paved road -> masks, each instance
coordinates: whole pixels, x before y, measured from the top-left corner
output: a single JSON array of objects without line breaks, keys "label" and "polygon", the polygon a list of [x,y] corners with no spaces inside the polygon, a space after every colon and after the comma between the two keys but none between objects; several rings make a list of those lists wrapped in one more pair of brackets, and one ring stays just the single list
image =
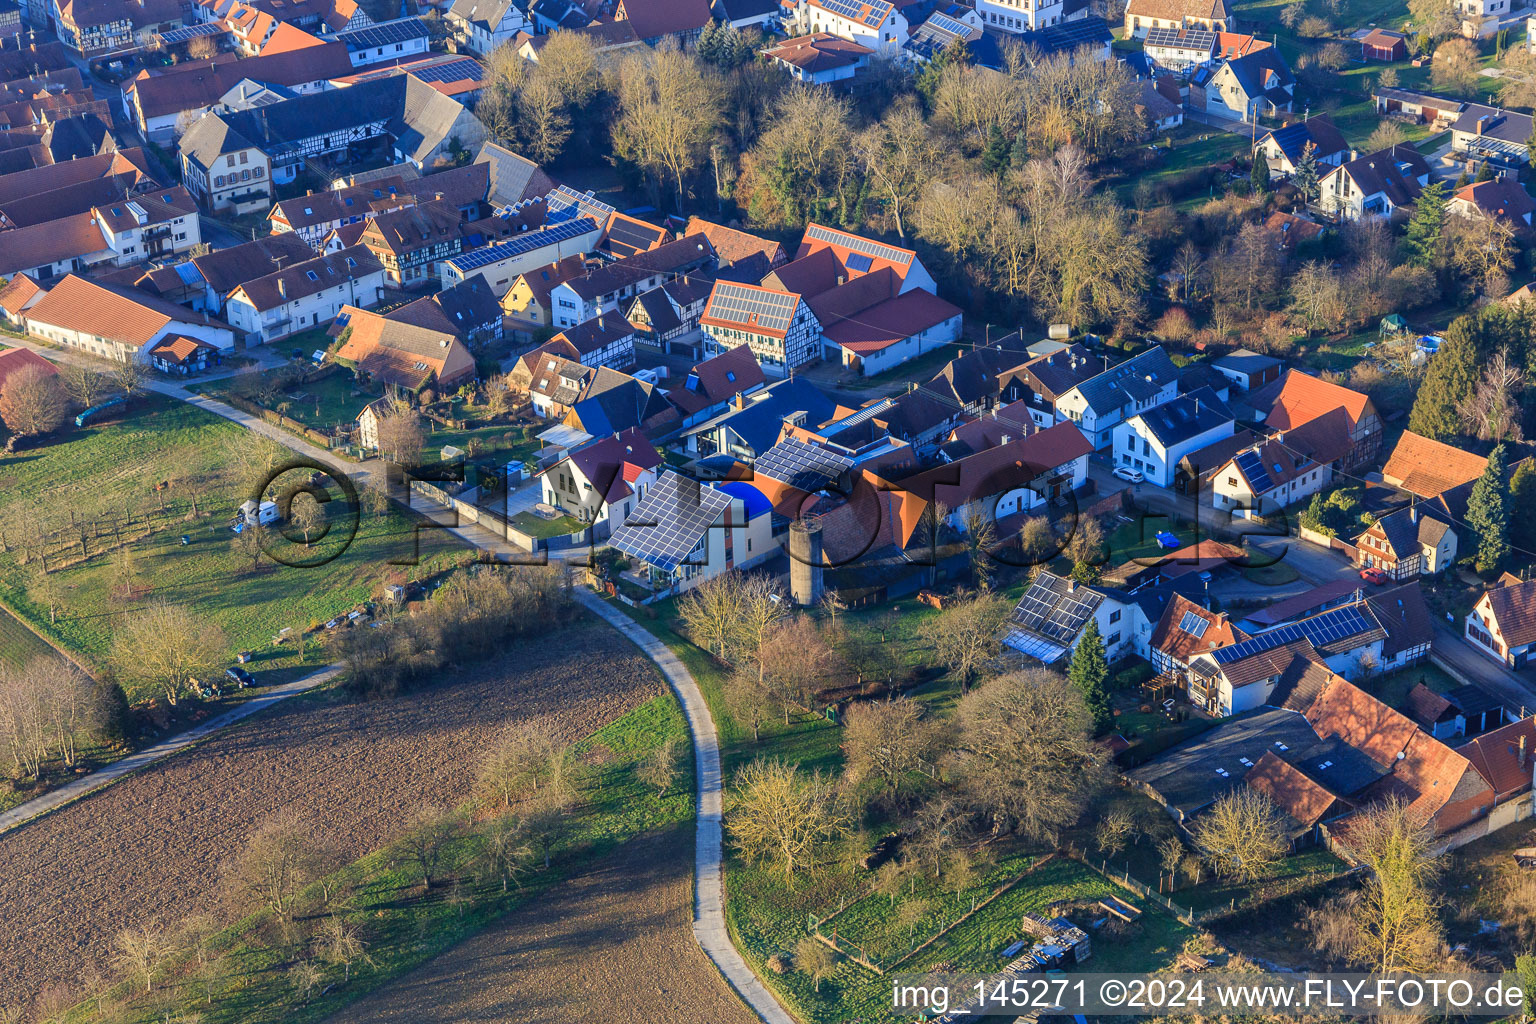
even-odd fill
[{"label": "paved road", "polygon": [[322,668],[301,678],[273,688],[251,698],[242,704],[210,719],[204,723],[0,814],[0,834],[12,830],[30,820],[95,792],[131,773],[170,756],[211,735],[287,699],[328,682],[342,670],[338,666]]},{"label": "paved road", "polygon": [[1459,632],[1442,620],[1434,623],[1432,659],[1454,675],[1463,676],[1501,699],[1512,712],[1521,711],[1527,713],[1536,708],[1536,686],[1519,674],[1482,654],[1465,641]]},{"label": "paved road", "polygon": [[606,602],[582,589],[576,593],[581,604],[625,635],[658,665],[683,708],[693,741],[696,769],[697,828],[696,834],[694,934],[701,947],[746,1004],[768,1024],[794,1024],[794,1020],[752,972],[732,944],[725,924],[722,867],[722,834],[723,781],[717,734],[709,709],[691,673],[665,644]]}]

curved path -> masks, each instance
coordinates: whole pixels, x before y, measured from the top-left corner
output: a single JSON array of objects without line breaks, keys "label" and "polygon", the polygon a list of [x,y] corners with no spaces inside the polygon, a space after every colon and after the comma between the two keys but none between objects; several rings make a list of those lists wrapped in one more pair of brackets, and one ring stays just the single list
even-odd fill
[{"label": "curved path", "polygon": [[796,1024],[794,1019],[753,973],[732,944],[726,926],[724,909],[722,827],[723,781],[717,734],[712,716],[691,673],[676,655],[660,640],[605,601],[583,589],[577,589],[577,601],[637,645],[658,666],[682,706],[692,738],[696,768],[697,829],[696,833],[694,935],[702,948],[736,992],[759,1017],[770,1024]]}]

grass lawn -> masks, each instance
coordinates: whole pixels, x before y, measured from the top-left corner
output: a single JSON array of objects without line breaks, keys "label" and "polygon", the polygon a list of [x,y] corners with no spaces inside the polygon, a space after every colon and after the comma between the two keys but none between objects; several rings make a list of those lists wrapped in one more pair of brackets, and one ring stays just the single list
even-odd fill
[{"label": "grass lawn", "polygon": [[[1154,187],[1170,183],[1179,176],[1191,170],[1210,167],[1224,163],[1248,152],[1248,139],[1244,136],[1205,126],[1189,124],[1155,137],[1162,155],[1157,165],[1120,183],[1117,187],[1120,200],[1128,205],[1133,202],[1136,189],[1143,181]],[[1203,203],[1210,196],[1201,194],[1186,202]],[[1172,142],[1171,150],[1161,146],[1165,139]]]},{"label": "grass lawn", "polygon": [[[420,543],[421,566],[391,566],[389,562],[412,557],[414,526],[404,513],[362,514],[354,541],[336,558],[313,568],[275,566],[266,555],[254,571],[250,557],[233,551],[228,522],[246,487],[228,454],[253,442],[244,429],[183,403],[152,397],[143,401],[121,421],[67,433],[60,442],[0,460],[0,519],[14,538],[9,551],[0,554],[0,599],[42,632],[90,666],[109,664],[115,625],[151,597],[190,606],[222,627],[228,640],[226,656],[248,649],[258,653],[250,668],[265,683],[268,670],[294,670],[293,645],[274,649],[270,638],[285,627],[301,630],[366,602],[388,574],[422,574],[444,566],[465,549],[443,531],[428,531]],[[46,514],[60,518],[61,535],[45,577],[35,556],[23,564],[16,543],[26,517]],[[341,548],[339,531],[306,553],[301,544],[285,552],[297,560]],[[86,523],[88,557],[83,559],[69,529],[71,517]],[[50,622],[50,596],[59,609],[58,621]],[[164,481],[173,485],[156,493],[155,484]],[[120,536],[109,523],[123,523]]]},{"label": "grass lawn", "polygon": [[[349,371],[343,370],[278,392],[266,406],[276,412],[282,404],[288,406],[284,414],[290,428],[293,424],[326,433],[335,425],[351,426],[364,406],[382,395],[380,390],[361,386]],[[193,384],[192,389],[214,398],[230,394],[240,394],[244,384],[237,378],[227,378],[200,385]],[[277,372],[268,370],[264,375],[271,375]]]},{"label": "grass lawn", "polygon": [[[290,970],[296,962],[293,947],[275,939],[266,912],[243,919],[213,938],[212,947],[227,969],[229,984],[212,1005],[203,1005],[195,984],[177,990],[174,1007],[208,1024],[303,1024],[322,1020],[369,991],[421,965],[491,925],[507,913],[635,836],[688,826],[693,817],[692,766],[684,719],[672,695],[663,693],[573,745],[578,804],[566,816],[547,871],[541,867],[522,877],[521,887],[504,894],[496,881],[476,879],[473,865],[485,842],[476,832],[462,835],[450,844],[439,873],[461,879],[423,894],[420,874],[404,842],[393,843],[337,871],[325,881],[333,890],[342,885],[353,893],[343,912],[348,922],[365,929],[368,957],[351,966],[351,981],[334,977],[344,969],[331,964],[309,1000],[296,999]],[[670,738],[682,751],[677,784],[664,796],[639,781],[634,767]],[[165,1019],[160,999],[140,997],[117,1019],[129,1024],[144,1024]],[[64,1019],[72,1024],[96,1020],[95,1007],[83,1003]],[[305,896],[318,903],[322,887],[317,884]],[[481,811],[468,804],[461,811],[478,815]],[[120,985],[113,996],[128,995]],[[172,973],[190,969],[182,963]]]},{"label": "grass lawn", "polygon": [[1390,707],[1397,709],[1403,709],[1408,693],[1421,681],[1436,693],[1445,693],[1462,685],[1438,666],[1426,661],[1422,663],[1373,679],[1366,685],[1371,692]]},{"label": "grass lawn", "polygon": [[20,620],[4,608],[0,608],[0,667],[18,668],[37,657],[55,655],[55,651]]},{"label": "grass lawn", "polygon": [[526,511],[517,513],[510,521],[512,525],[525,534],[540,539],[566,536],[582,531],[587,525],[570,516],[562,514],[552,519],[546,519],[531,512]]}]

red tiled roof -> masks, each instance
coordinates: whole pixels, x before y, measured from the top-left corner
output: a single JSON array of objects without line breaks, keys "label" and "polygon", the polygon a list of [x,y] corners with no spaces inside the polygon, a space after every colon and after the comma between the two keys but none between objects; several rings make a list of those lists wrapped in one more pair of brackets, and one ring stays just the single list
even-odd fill
[{"label": "red tiled roof", "polygon": [[766,56],[783,62],[810,73],[815,73],[854,65],[873,54],[873,50],[858,43],[823,32],[789,39],[776,46],[769,47],[763,51]]},{"label": "red tiled roof", "polygon": [[879,351],[959,315],[961,310],[932,293],[915,289],[903,294],[858,310],[845,318],[824,325],[824,337],[846,349],[861,355]]},{"label": "red tiled roof", "polygon": [[1423,728],[1430,728],[1452,710],[1452,705],[1448,699],[1432,690],[1421,681],[1410,692],[1405,700],[1404,709],[1405,713]]},{"label": "red tiled roof", "polygon": [[38,367],[51,375],[58,372],[52,363],[28,349],[18,347],[0,350],[0,390],[3,390],[4,384],[9,375],[28,366]]},{"label": "red tiled roof", "polygon": [[780,243],[708,221],[696,216],[689,218],[684,235],[704,234],[709,240],[722,262],[733,263],[761,252],[773,266],[784,261],[786,255]]},{"label": "red tiled roof", "polygon": [[1382,469],[1383,480],[1390,485],[1401,487],[1423,498],[1431,498],[1462,484],[1476,480],[1488,465],[1485,457],[1405,430]]},{"label": "red tiled roof", "polygon": [[183,363],[190,359],[200,350],[214,348],[201,340],[178,334],[171,334],[161,339],[151,351],[152,355],[171,362]]},{"label": "red tiled roof", "polygon": [[71,274],[61,280],[29,313],[30,320],[108,339],[141,348],[171,321],[207,324],[217,324],[205,316],[133,288],[118,288]]},{"label": "red tiled roof", "polygon": [[1397,755],[1405,750],[1419,729],[1411,720],[1342,678],[1336,676],[1303,715],[1322,739],[1337,736],[1381,765],[1390,766],[1397,762]]},{"label": "red tiled roof", "polygon": [[1486,591],[1486,595],[1494,621],[1505,644],[1512,648],[1536,641],[1536,580],[1504,584],[1502,578],[1498,584]]},{"label": "red tiled roof", "polygon": [[1283,811],[1305,828],[1313,828],[1339,800],[1334,794],[1283,760],[1272,751],[1266,751],[1243,779],[1245,784],[1266,795]]},{"label": "red tiled roof", "polygon": [[1337,408],[1344,408],[1348,413],[1351,429],[1355,428],[1362,417],[1371,406],[1369,397],[1359,392],[1328,382],[1291,368],[1282,379],[1277,391],[1272,392],[1267,389],[1264,397],[1274,396],[1273,404],[1264,424],[1273,429],[1287,430],[1301,426]]},{"label": "red tiled roof", "polygon": [[18,273],[13,275],[7,285],[0,289],[0,307],[13,314],[19,313],[27,304],[43,294],[44,290],[25,273]]},{"label": "red tiled roof", "polygon": [[1457,753],[1465,757],[1495,791],[1499,799],[1529,789],[1532,784],[1532,764],[1536,759],[1536,717],[1528,717],[1489,732],[1457,748]]},{"label": "red tiled roof", "polygon": [[[1213,612],[1176,593],[1170,600],[1152,635],[1150,643],[1153,649],[1159,650],[1180,663],[1187,663],[1191,657],[1199,653],[1245,640],[1249,635],[1231,623],[1225,614]],[[1180,628],[1187,614],[1193,614],[1206,623],[1206,627],[1199,636]]]},{"label": "red tiled roof", "polygon": [[639,39],[648,40],[663,36],[699,30],[711,20],[710,0],[620,0],[619,9],[620,20],[629,21]]}]

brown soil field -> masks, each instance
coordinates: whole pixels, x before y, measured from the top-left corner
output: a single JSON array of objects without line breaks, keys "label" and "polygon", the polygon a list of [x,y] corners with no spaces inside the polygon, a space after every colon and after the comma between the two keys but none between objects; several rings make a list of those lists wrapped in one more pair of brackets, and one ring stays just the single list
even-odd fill
[{"label": "brown soil field", "polygon": [[415,808],[424,803],[453,804],[469,795],[485,740],[511,721],[547,720],[569,741],[582,737],[657,694],[661,683],[650,662],[610,627],[583,616],[568,630],[510,648],[504,656],[456,673],[453,681],[392,699],[364,702],[333,696],[325,704],[298,698],[0,838],[0,994],[28,1001],[44,984],[71,980],[89,965],[109,962],[113,935],[142,921],[168,925],[218,906],[220,869],[250,832],[280,808],[295,807],[351,859],[393,839]]},{"label": "brown soil field", "polygon": [[694,826],[691,822],[669,832],[634,839],[572,879],[535,897],[492,927],[331,1017],[328,1024],[463,1024],[467,1022],[534,1024],[580,1021],[584,1024],[633,1024],[647,1020],[669,1024],[751,1024],[758,1019],[742,1005],[691,935]]}]

